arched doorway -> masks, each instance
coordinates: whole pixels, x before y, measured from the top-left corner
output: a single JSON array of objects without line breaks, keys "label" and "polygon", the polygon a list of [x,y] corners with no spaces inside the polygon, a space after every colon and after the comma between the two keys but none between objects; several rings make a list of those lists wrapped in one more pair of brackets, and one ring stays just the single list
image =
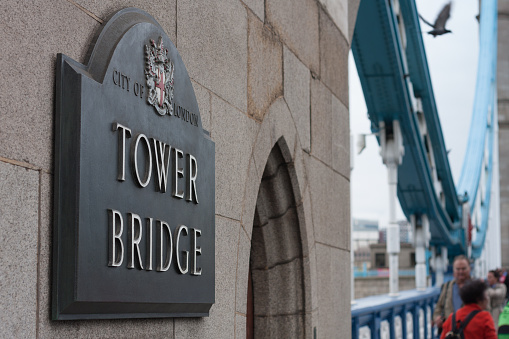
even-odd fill
[{"label": "arched doorway", "polygon": [[299,207],[296,203],[294,188],[299,186],[292,181],[294,168],[291,159],[285,159],[284,154],[288,154],[285,141],[281,137],[273,148],[268,158],[261,181],[257,199],[252,232],[248,289],[247,338],[305,338],[305,332],[306,314],[303,257],[299,217]]}]

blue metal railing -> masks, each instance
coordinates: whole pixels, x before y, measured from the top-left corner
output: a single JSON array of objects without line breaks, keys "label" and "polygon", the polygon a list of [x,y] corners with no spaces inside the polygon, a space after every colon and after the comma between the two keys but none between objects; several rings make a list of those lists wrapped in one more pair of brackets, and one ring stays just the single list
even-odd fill
[{"label": "blue metal railing", "polygon": [[[354,268],[354,277],[356,278],[369,277],[388,277],[389,275],[389,270],[387,269],[383,269],[365,270]],[[399,270],[398,273],[399,277],[404,276],[410,277],[411,276],[415,276],[415,270],[413,269],[409,269],[405,270]]]},{"label": "blue metal railing", "polygon": [[406,338],[410,337],[409,334],[414,338],[429,338],[433,337],[431,325],[431,318],[434,307],[438,299],[440,292],[440,288],[429,288],[423,291],[412,290],[400,292],[398,296],[394,297],[387,295],[374,296],[355,300],[355,304],[353,304],[351,309],[352,321],[352,339],[356,339],[360,338],[360,331],[364,328],[368,327],[371,339],[379,339],[383,332],[393,338],[399,337]]}]

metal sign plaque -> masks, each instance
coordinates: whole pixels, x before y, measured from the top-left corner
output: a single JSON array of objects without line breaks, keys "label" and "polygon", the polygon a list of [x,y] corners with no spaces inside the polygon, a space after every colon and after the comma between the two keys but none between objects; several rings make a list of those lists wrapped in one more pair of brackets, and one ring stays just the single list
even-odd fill
[{"label": "metal sign plaque", "polygon": [[52,316],[54,320],[75,319],[179,317],[207,317],[215,298],[215,147],[207,132],[202,129],[201,119],[193,88],[182,60],[174,45],[154,18],[141,10],[129,8],[116,13],[107,23],[99,36],[86,66],[60,54],[57,59],[56,96],[53,267],[53,299]]}]

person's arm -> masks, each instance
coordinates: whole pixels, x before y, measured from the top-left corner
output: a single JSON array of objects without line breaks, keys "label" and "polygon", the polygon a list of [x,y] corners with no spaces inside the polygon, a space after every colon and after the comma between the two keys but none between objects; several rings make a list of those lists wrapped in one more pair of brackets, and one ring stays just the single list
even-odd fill
[{"label": "person's arm", "polygon": [[445,335],[451,330],[452,326],[452,314],[453,316],[452,312],[447,319],[447,320],[444,321],[442,330],[440,339],[445,339]]},{"label": "person's arm", "polygon": [[497,283],[499,284],[496,284],[497,293],[497,297],[504,299],[506,295],[507,289],[505,285],[506,284],[501,283]]},{"label": "person's arm", "polygon": [[441,289],[441,293],[435,307],[433,315],[433,319],[434,323],[437,327],[441,328],[443,323],[445,320],[443,315],[445,306],[447,291],[449,283],[444,283]]}]

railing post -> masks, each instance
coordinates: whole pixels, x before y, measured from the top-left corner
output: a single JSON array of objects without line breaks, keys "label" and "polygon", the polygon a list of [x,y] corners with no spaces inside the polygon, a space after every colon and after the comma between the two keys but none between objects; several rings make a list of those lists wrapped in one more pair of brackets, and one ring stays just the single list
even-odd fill
[{"label": "railing post", "polygon": [[[405,315],[405,322],[406,330],[404,335],[406,339],[407,337],[408,339],[409,329],[412,336],[413,339],[414,325],[413,313],[412,312],[413,308],[407,308],[407,311]],[[407,322],[409,316],[412,323],[411,322],[411,327],[410,329]]]},{"label": "railing post", "polygon": [[406,338],[407,336],[407,321],[406,317],[407,309],[407,305],[405,305],[402,309],[400,316],[401,317],[402,329],[402,338]]},{"label": "railing post", "polygon": [[373,316],[373,320],[371,322],[369,327],[371,332],[371,339],[380,339],[380,323],[381,323],[379,314],[375,313]]},{"label": "railing post", "polygon": [[352,339],[358,339],[359,337],[359,321],[357,317],[353,317],[352,320]]},{"label": "railing post", "polygon": [[429,320],[429,327],[431,334],[430,332],[430,337],[433,338],[434,338],[433,327],[432,323],[431,323],[433,319],[434,301],[434,298],[432,297],[426,300],[428,300],[428,305],[430,309],[431,313],[431,317]]},{"label": "railing post", "polygon": [[389,325],[389,334],[391,339],[396,339],[395,332],[395,311],[396,310],[392,309],[391,314],[388,319]]},{"label": "railing post", "polygon": [[427,304],[425,300],[422,305],[424,318],[424,339],[427,339],[428,337],[427,332],[428,334],[428,319]]},{"label": "railing post", "polygon": [[415,306],[413,312],[413,338],[416,339],[420,339],[419,326],[420,326],[419,319],[419,312],[420,308],[417,303]]}]

